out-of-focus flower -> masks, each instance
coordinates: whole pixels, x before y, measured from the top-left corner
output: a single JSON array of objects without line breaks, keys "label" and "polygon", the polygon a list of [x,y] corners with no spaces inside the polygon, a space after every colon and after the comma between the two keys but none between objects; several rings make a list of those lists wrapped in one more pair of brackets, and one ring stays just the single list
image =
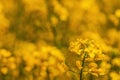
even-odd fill
[{"label": "out-of-focus flower", "polygon": [[[45,0],[40,1],[38,0],[33,0],[35,1],[31,0],[22,0],[25,5],[25,9],[26,13],[37,11],[41,12],[38,14],[41,15],[42,18],[46,18],[48,13],[47,12],[47,5],[45,4]],[[34,6],[34,7],[33,8],[33,6]]]},{"label": "out-of-focus flower", "polygon": [[114,58],[112,61],[112,65],[114,65],[120,67],[120,58]]},{"label": "out-of-focus flower", "polygon": [[58,15],[59,15],[60,20],[62,21],[66,21],[68,18],[68,13],[67,9],[60,4],[59,5],[58,1],[53,1],[53,3],[52,3],[54,8],[54,12]]},{"label": "out-of-focus flower", "polygon": [[87,9],[91,8],[92,4],[93,6],[94,0],[89,1],[85,0],[83,1],[81,1],[81,8],[85,9],[83,10],[89,10]]},{"label": "out-of-focus flower", "polygon": [[119,19],[120,17],[120,9],[117,9],[115,12],[115,17],[116,15]]},{"label": "out-of-focus flower", "polygon": [[115,72],[111,72],[110,75],[111,79],[114,80],[120,80],[120,78],[119,74]]},{"label": "out-of-focus flower", "polygon": [[120,25],[119,24],[119,18],[118,20],[117,16],[110,14],[112,15],[108,15],[110,16],[108,17],[112,23],[116,26]]},{"label": "out-of-focus flower", "polygon": [[7,58],[5,57],[10,57],[11,55],[12,54],[8,51],[4,49],[0,49],[0,56],[4,57]]},{"label": "out-of-focus flower", "polygon": [[2,67],[1,69],[1,73],[6,75],[8,72],[8,68],[6,67]]},{"label": "out-of-focus flower", "polygon": [[53,16],[51,16],[51,23],[54,27],[55,26],[58,24],[58,20],[57,17]]}]

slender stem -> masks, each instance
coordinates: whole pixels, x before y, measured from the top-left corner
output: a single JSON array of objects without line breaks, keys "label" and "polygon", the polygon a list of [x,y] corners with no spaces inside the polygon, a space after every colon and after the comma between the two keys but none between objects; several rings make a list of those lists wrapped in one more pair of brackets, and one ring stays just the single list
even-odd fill
[{"label": "slender stem", "polygon": [[[82,67],[84,67],[85,57],[86,57],[86,53],[85,52],[82,62]],[[80,70],[80,80],[82,80],[83,68]]]},{"label": "slender stem", "polygon": [[47,80],[50,80],[50,74],[48,68],[47,69]]}]

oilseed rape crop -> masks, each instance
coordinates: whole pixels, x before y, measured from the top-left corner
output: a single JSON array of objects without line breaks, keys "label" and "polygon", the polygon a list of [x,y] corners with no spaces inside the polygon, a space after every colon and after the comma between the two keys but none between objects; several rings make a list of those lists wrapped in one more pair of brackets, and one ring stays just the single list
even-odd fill
[{"label": "oilseed rape crop", "polygon": [[0,0],[0,80],[120,80],[120,23],[120,0]]}]

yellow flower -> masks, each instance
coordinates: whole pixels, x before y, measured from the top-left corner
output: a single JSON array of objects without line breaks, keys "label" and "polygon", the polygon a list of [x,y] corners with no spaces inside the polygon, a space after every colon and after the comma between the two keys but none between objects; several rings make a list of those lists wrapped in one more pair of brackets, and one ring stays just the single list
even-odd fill
[{"label": "yellow flower", "polygon": [[77,59],[76,64],[77,67],[80,71],[82,68],[82,66],[80,61],[78,60]]},{"label": "yellow flower", "polygon": [[9,63],[9,68],[13,70],[13,69],[17,69],[15,68],[17,67],[15,63]]},{"label": "yellow flower", "polygon": [[55,57],[51,56],[50,55],[48,62],[49,65],[52,66],[56,64],[56,62]]},{"label": "yellow flower", "polygon": [[89,64],[88,67],[91,68],[97,68],[99,66],[95,63],[93,62]]},{"label": "yellow flower", "polygon": [[58,14],[61,21],[66,21],[68,17],[68,13],[67,9],[60,4],[56,1],[54,3],[53,1],[54,11],[57,15]]},{"label": "yellow flower", "polygon": [[10,57],[9,59],[8,57],[8,62],[15,62],[15,60],[16,62],[15,57]]},{"label": "yellow flower", "polygon": [[117,9],[115,12],[115,17],[116,15],[119,19],[120,17],[120,9]]},{"label": "yellow flower", "polygon": [[97,77],[98,77],[98,69],[92,68],[90,70],[89,68],[89,73]]},{"label": "yellow flower", "polygon": [[2,67],[1,69],[1,73],[6,75],[8,72],[8,68],[6,67]]},{"label": "yellow flower", "polygon": [[98,68],[99,75],[105,75],[105,70],[101,68],[99,70]]},{"label": "yellow flower", "polygon": [[[84,74],[84,72],[89,73],[93,75],[98,77],[100,75],[104,75],[104,71],[105,73],[104,69],[102,69],[100,65],[103,60],[104,56],[105,57],[104,53],[103,55],[99,45],[93,40],[87,40],[89,39],[84,40],[78,39],[70,43],[69,51],[70,50],[72,52],[76,53],[79,58],[78,60],[75,60],[75,63],[78,69],[83,71]],[[101,62],[97,63],[97,61],[98,61],[101,60]]]},{"label": "yellow flower", "polygon": [[55,26],[58,24],[58,20],[57,17],[53,16],[51,18],[51,23],[54,27]]},{"label": "yellow flower", "polygon": [[1,15],[3,8],[3,6],[0,1],[0,13]]},{"label": "yellow flower", "polygon": [[3,15],[5,14],[1,14],[0,12],[0,31],[6,31],[9,27],[9,20]]},{"label": "yellow flower", "polygon": [[120,75],[115,72],[111,72],[110,75],[110,76],[112,79],[113,80],[120,80]]},{"label": "yellow flower", "polygon": [[116,66],[119,66],[120,68],[120,58],[116,58],[112,60],[112,64]]},{"label": "yellow flower", "polygon": [[89,1],[86,0],[82,1],[80,6],[82,6],[80,7],[86,10],[91,9],[89,8],[93,5],[94,1],[94,0]]},{"label": "yellow flower", "polygon": [[11,55],[12,54],[8,51],[4,49],[0,49],[0,54],[4,57],[10,57]]},{"label": "yellow flower", "polygon": [[33,69],[32,68],[31,66],[27,66],[23,69],[25,69],[25,71],[29,72]]}]

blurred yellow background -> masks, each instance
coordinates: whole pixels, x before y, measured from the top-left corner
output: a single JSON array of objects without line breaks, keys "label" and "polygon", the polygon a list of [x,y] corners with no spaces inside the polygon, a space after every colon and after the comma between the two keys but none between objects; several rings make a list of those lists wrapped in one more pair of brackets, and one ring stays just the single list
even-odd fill
[{"label": "blurred yellow background", "polygon": [[[68,50],[69,42],[77,38],[86,39],[92,39],[96,41],[101,46],[103,53],[107,55],[109,59],[102,65],[109,71],[105,75],[99,78],[94,78],[94,80],[115,80],[120,80],[120,24],[120,0],[0,0],[0,80],[79,80],[78,75],[67,70],[64,64],[66,57],[72,57],[68,60],[71,62],[70,60],[75,58],[74,55],[69,54]],[[93,79],[88,78],[88,80],[93,80]]]}]

